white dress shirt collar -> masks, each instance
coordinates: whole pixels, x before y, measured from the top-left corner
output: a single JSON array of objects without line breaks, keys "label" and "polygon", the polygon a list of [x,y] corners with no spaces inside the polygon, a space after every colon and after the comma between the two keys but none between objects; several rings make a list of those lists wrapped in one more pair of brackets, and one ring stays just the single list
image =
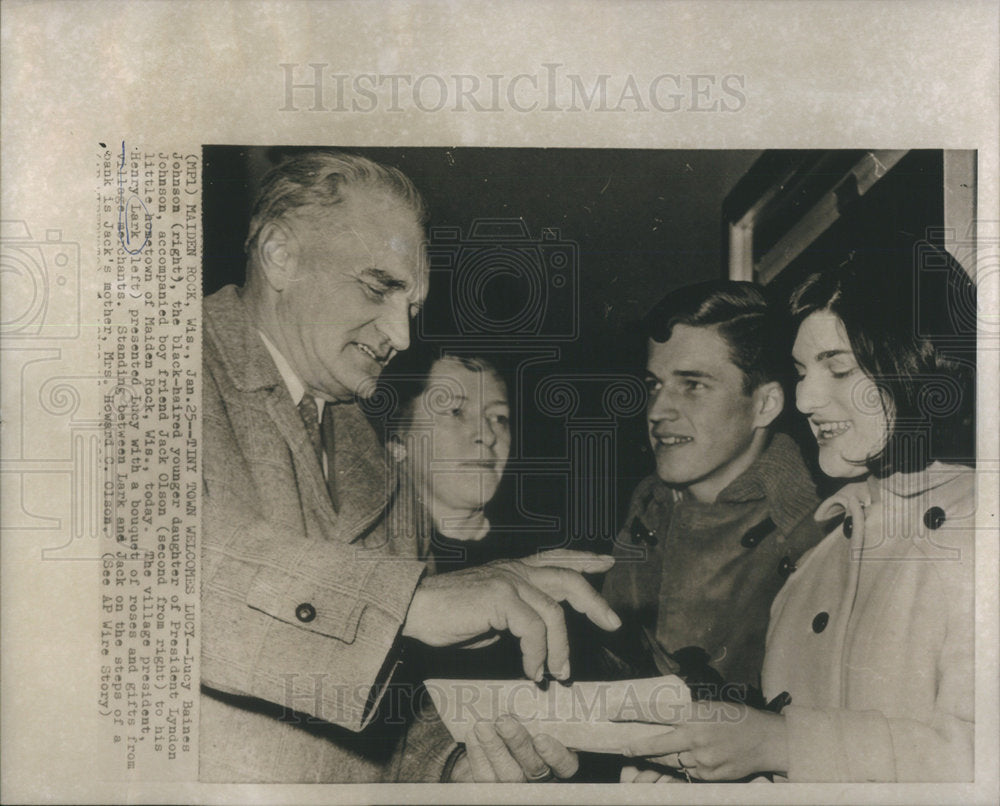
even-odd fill
[{"label": "white dress shirt collar", "polygon": [[[287,360],[267,337],[263,331],[257,331],[271,356],[288,391],[294,404],[298,406],[306,391],[304,385]],[[319,419],[322,419],[324,401],[319,398],[315,398]]]}]

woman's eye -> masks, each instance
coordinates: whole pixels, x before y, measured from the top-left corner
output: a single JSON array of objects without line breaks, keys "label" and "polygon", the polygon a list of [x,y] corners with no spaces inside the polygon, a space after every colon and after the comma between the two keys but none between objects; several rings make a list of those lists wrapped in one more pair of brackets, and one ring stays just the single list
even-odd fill
[{"label": "woman's eye", "polygon": [[384,299],[386,295],[387,291],[384,289],[365,284],[365,287],[368,293],[373,297],[379,300]]},{"label": "woman's eye", "polygon": [[845,370],[835,370],[831,369],[831,375],[836,379],[843,379],[848,377],[852,375],[856,368],[852,368]]},{"label": "woman's eye", "polygon": [[703,389],[707,388],[703,382],[690,380],[686,382],[686,386],[687,390],[692,391],[699,391]]},{"label": "woman's eye", "polygon": [[653,378],[646,378],[644,382],[646,389],[648,394],[654,394],[659,391],[662,385],[657,379]]}]

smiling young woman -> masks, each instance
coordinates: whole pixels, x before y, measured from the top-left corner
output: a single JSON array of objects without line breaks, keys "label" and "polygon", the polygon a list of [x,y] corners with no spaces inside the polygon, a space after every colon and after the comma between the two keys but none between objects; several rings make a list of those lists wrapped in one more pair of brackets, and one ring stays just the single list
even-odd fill
[{"label": "smiling young woman", "polygon": [[[827,538],[805,554],[772,605],[763,672],[764,696],[791,701],[779,715],[744,708],[739,720],[699,718],[632,750],[702,779],[723,780],[768,771],[795,781],[971,781],[973,777],[973,646],[974,470],[941,460],[971,458],[976,292],[971,279],[951,257],[929,244],[910,242],[855,250],[847,262],[814,273],[792,295],[790,310],[794,332],[793,356],[799,375],[795,405],[808,417],[825,474],[850,481],[819,507],[815,519],[833,526]],[[927,297],[926,283],[936,278],[948,292]]]}]

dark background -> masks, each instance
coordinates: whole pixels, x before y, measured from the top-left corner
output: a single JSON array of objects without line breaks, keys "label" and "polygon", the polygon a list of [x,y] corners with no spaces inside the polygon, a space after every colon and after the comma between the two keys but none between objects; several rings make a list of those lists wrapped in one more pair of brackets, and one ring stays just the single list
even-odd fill
[{"label": "dark background", "polygon": [[[342,148],[399,168],[416,184],[427,202],[432,260],[431,290],[419,329],[456,344],[477,343],[506,372],[516,419],[511,461],[493,518],[523,528],[546,544],[558,544],[568,535],[606,541],[614,535],[633,488],[651,469],[641,400],[629,400],[608,412],[603,393],[616,377],[633,376],[625,398],[643,377],[644,347],[635,323],[667,291],[684,284],[726,275],[722,200],[761,152],[541,149],[425,148]],[[204,285],[206,295],[228,283],[243,283],[243,244],[253,197],[263,173],[293,149],[209,146],[204,149]],[[483,223],[484,219],[508,219],[528,233],[521,253],[550,271],[549,257],[557,252],[573,263],[561,271],[564,285],[545,289],[545,314],[530,322],[530,287],[512,264],[482,287],[482,316],[497,323],[514,320],[518,334],[503,335],[454,322],[455,288],[447,268],[449,248],[488,259],[490,249],[507,242],[505,228]],[[580,394],[573,416],[552,416],[559,402],[558,389],[550,392],[554,405],[538,402],[539,383],[556,381],[559,374]],[[573,476],[583,477],[592,488],[571,493]]]},{"label": "dark background", "polygon": [[[604,549],[620,525],[632,490],[653,468],[646,439],[642,383],[645,354],[637,322],[665,293],[679,286],[727,275],[726,215],[755,182],[771,182],[769,158],[821,152],[454,148],[341,148],[399,168],[414,181],[427,203],[431,284],[427,305],[414,329],[440,344],[487,356],[507,377],[514,414],[514,440],[507,472],[491,514],[494,525],[522,532],[527,543]],[[204,148],[204,293],[244,280],[243,244],[252,202],[263,173],[296,148],[209,146]],[[918,230],[942,220],[941,152],[912,152],[811,248],[841,250],[860,230]],[[796,197],[770,226],[780,227],[803,212]],[[774,285],[784,291],[797,271],[794,263]],[[851,153],[825,152],[832,159],[850,162]],[[474,275],[480,283],[462,283]]]}]

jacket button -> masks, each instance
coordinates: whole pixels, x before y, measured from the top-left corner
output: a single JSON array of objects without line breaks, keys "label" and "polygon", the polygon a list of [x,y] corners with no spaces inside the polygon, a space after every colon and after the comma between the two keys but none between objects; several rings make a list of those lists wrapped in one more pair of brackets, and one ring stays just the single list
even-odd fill
[{"label": "jacket button", "polygon": [[812,623],[812,628],[815,634],[821,633],[827,627],[829,620],[829,614],[823,610],[815,616]]},{"label": "jacket button", "polygon": [[313,605],[309,603],[302,603],[296,607],[296,616],[299,621],[305,623],[313,621],[316,616],[316,611]]},{"label": "jacket button", "polygon": [[851,540],[853,533],[853,516],[847,516],[844,520],[842,524],[842,529],[844,537]]},{"label": "jacket button", "polygon": [[943,509],[937,506],[933,506],[924,513],[923,520],[924,525],[929,529],[934,530],[938,529],[946,521],[946,515]]},{"label": "jacket button", "polygon": [[774,522],[769,516],[760,523],[748,530],[743,536],[741,540],[741,545],[746,548],[753,548],[761,542],[763,538],[776,529]]},{"label": "jacket button", "polygon": [[778,567],[778,573],[783,578],[787,578],[796,568],[790,557],[786,554],[781,560]]},{"label": "jacket button", "polygon": [[633,518],[630,527],[630,535],[632,544],[637,545],[641,543],[647,543],[651,546],[655,546],[658,542],[654,531],[648,529],[642,521],[637,516]]}]

